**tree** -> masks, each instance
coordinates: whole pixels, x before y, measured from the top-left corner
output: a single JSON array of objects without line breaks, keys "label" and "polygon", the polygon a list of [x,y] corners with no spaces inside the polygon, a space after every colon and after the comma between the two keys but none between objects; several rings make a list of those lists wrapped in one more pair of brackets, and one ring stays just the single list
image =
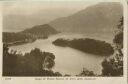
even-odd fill
[{"label": "tree", "polygon": [[57,73],[58,72],[54,73],[52,70],[53,66],[54,68],[55,63],[54,61],[55,57],[52,53],[46,52],[42,52],[40,49],[36,48],[32,50],[28,53],[24,53],[26,54],[24,55],[17,53],[17,51],[15,51],[11,50],[11,52],[7,51],[9,50],[8,46],[4,44],[3,47],[3,76],[62,76],[59,72]]},{"label": "tree", "polygon": [[115,54],[114,52],[113,57],[109,58],[110,59],[105,59],[102,63],[102,67],[103,67],[102,71],[102,75],[105,76],[122,76],[123,74],[123,51],[122,53],[123,45],[123,17],[122,17],[118,25],[117,26],[116,34],[113,40],[114,45],[116,45],[114,47],[115,51],[114,49]]},{"label": "tree", "polygon": [[36,48],[32,50],[31,51],[30,53],[26,53],[25,56],[25,62],[27,70],[27,72],[38,73],[38,72],[42,72],[44,70],[49,70],[50,71],[55,64],[54,60],[55,58],[55,57],[52,53],[46,52],[42,52],[40,49]]},{"label": "tree", "polygon": [[8,50],[9,50],[8,45],[4,44],[3,47],[3,75],[10,74],[8,75],[15,74],[17,70],[16,71],[17,64],[18,60],[17,62],[18,54],[17,56],[16,51],[12,51],[10,54]]},{"label": "tree", "polygon": [[54,58],[55,60],[55,56],[51,53],[44,52],[45,56],[43,63],[43,69],[53,69],[51,68],[55,65]]},{"label": "tree", "polygon": [[94,71],[90,71],[85,68],[83,68],[82,72],[78,75],[76,76],[97,76],[92,72]]}]

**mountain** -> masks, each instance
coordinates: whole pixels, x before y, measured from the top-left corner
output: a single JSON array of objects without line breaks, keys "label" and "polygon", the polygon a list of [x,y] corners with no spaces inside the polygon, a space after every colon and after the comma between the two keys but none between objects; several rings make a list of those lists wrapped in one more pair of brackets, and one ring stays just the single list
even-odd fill
[{"label": "mountain", "polygon": [[120,3],[116,2],[107,2],[103,3],[104,2],[100,3],[99,3],[95,5],[87,7],[87,8],[67,17],[65,17],[59,18],[50,22],[49,24],[55,28],[56,28],[56,30],[64,32],[69,32],[90,33],[99,33],[106,34],[104,33],[108,34],[108,33],[112,34],[114,28],[115,28],[119,21],[122,15],[123,15],[122,6]]}]

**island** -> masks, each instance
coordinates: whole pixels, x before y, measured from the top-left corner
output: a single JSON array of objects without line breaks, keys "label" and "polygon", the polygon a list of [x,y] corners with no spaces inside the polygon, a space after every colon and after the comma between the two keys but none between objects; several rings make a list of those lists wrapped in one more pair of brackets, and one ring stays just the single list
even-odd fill
[{"label": "island", "polygon": [[70,47],[81,51],[87,53],[96,55],[105,56],[109,56],[113,54],[114,52],[114,50],[110,43],[108,43],[104,41],[97,40],[89,38],[83,38],[70,40],[68,39],[59,38],[54,41],[52,43],[57,46],[66,47]]}]

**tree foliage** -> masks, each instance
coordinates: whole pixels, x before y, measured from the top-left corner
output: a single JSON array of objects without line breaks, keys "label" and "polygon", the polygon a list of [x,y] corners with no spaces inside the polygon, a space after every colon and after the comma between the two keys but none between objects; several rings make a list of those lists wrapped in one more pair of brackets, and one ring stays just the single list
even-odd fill
[{"label": "tree foliage", "polygon": [[83,69],[79,75],[76,76],[96,76],[96,73],[95,75],[93,71],[90,71],[85,68],[83,68]]},{"label": "tree foliage", "polygon": [[46,52],[42,52],[40,49],[36,48],[32,50],[28,53],[23,54],[25,55],[19,54],[15,51],[8,52],[10,51],[7,50],[9,50],[8,46],[4,44],[3,47],[3,76],[60,76],[62,75],[58,72],[53,72],[52,69],[53,68],[55,64],[54,59],[55,61],[55,57],[52,53]]},{"label": "tree foliage", "polygon": [[123,45],[123,17],[122,17],[119,23],[119,25],[117,25],[117,28],[115,38],[114,37],[113,42],[115,45],[115,51],[114,49],[115,53],[112,55],[114,56],[108,59],[105,59],[102,63],[102,67],[103,67],[102,71],[102,75],[105,76],[122,76],[123,74],[123,51],[122,53]]}]

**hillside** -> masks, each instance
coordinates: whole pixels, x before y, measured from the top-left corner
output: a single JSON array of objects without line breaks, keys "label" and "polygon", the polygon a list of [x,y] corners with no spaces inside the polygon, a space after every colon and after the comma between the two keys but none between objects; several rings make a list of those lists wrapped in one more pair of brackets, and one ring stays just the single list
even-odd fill
[{"label": "hillside", "polygon": [[20,32],[15,33],[13,32],[3,32],[3,42],[9,44],[9,45],[18,44],[26,43],[35,41],[37,39],[46,39],[51,35],[59,33],[52,27],[47,24],[43,24],[45,25],[41,25],[35,26],[33,27]]},{"label": "hillside", "polygon": [[105,3],[101,3],[91,6],[87,7],[87,8],[76,13],[67,17],[65,17],[59,18],[50,22],[49,24],[57,29],[57,30],[65,32],[72,32],[89,33],[100,33],[107,34],[109,33],[111,35],[113,31],[114,26],[115,27],[119,20],[122,15],[123,11],[122,13],[122,7],[120,3],[113,2],[113,3],[108,2],[108,4],[106,1]]},{"label": "hillside", "polygon": [[35,36],[47,36],[58,33],[54,28],[47,24],[43,24],[45,25],[38,25],[31,28],[25,30],[20,33],[31,34]]}]

